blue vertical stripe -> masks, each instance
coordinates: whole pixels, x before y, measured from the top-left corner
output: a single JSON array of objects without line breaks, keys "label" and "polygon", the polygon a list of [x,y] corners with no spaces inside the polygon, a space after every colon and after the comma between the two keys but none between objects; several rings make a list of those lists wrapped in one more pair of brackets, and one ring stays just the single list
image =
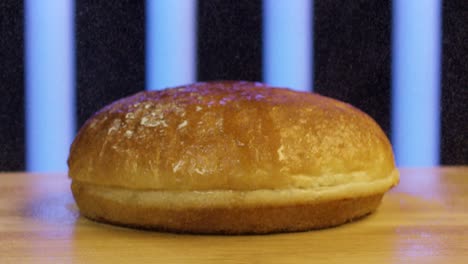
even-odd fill
[{"label": "blue vertical stripe", "polygon": [[196,79],[196,0],[147,0],[146,12],[146,90],[160,89],[194,82]]},{"label": "blue vertical stripe", "polygon": [[307,91],[311,91],[313,82],[312,69],[313,40],[312,15],[313,1],[309,0],[292,0],[290,1],[264,0],[263,3],[264,12],[263,17],[264,34],[263,61],[264,74],[263,78],[265,82],[271,85],[276,86],[290,87],[296,90]]},{"label": "blue vertical stripe", "polygon": [[67,170],[66,161],[70,144],[72,141],[75,129],[74,88],[74,0],[47,0],[41,1],[25,0],[25,17],[26,99],[26,141],[27,145],[26,166],[28,171],[46,172]]},{"label": "blue vertical stripe", "polygon": [[440,67],[441,17],[441,0],[427,0],[423,1],[411,0],[395,0],[393,8],[393,80],[392,87],[393,91],[392,134],[392,139],[395,150],[397,166],[433,166],[439,164],[440,102]]}]

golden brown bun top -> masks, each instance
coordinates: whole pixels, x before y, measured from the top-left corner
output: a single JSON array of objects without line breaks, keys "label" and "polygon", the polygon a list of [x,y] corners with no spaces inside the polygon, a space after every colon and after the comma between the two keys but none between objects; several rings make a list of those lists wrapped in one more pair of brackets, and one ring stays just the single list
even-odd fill
[{"label": "golden brown bun top", "polygon": [[80,130],[71,147],[69,159],[69,175],[73,180],[101,185],[141,189],[192,190],[240,190],[306,188],[333,186],[354,181],[372,181],[389,177],[395,167],[391,146],[387,138],[375,121],[354,107],[336,100],[315,94],[270,87],[263,84],[247,82],[212,82],[196,84],[158,91],[141,92],[108,105],[89,119]]}]

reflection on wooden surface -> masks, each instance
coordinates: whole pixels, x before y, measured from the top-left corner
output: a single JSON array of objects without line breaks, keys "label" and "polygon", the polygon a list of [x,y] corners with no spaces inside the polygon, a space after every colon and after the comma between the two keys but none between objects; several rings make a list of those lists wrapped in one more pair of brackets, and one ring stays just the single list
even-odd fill
[{"label": "reflection on wooden surface", "polygon": [[0,174],[0,259],[2,263],[36,263],[40,262],[55,263],[101,263],[126,262],[139,263],[146,262],[173,263],[178,262],[191,263],[311,263],[331,263],[429,263],[464,263],[468,256],[468,166],[426,169],[403,169],[400,185],[385,196],[382,205],[376,213],[356,222],[335,228],[309,232],[255,236],[203,236],[162,233],[136,230],[96,223],[80,217],[69,190],[69,180],[64,175]]}]

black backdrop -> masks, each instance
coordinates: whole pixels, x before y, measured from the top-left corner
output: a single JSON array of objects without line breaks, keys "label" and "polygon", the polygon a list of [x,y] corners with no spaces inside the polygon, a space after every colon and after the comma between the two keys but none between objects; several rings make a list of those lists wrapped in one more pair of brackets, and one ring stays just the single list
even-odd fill
[{"label": "black backdrop", "polygon": [[[314,88],[316,92],[348,102],[362,109],[374,117],[390,137],[391,39],[391,1],[355,1],[333,0],[329,1],[314,1]],[[76,0],[77,101],[78,127],[93,113],[115,99],[140,91],[145,88],[145,22],[144,1],[123,0],[117,1]],[[198,71],[198,80],[237,79],[261,81],[262,71],[262,2],[258,0],[201,0],[198,4],[197,43]],[[464,0],[444,0],[443,9],[441,135],[441,163],[447,165],[468,163],[468,114],[468,6]],[[15,0],[1,0],[0,5],[0,99],[0,170],[25,170],[24,101],[24,2]]]}]

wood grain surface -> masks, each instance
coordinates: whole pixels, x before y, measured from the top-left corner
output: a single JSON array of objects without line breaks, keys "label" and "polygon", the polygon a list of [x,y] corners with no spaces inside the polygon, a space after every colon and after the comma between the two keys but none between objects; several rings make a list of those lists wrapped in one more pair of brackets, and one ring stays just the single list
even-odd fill
[{"label": "wood grain surface", "polygon": [[7,173],[0,174],[0,263],[468,263],[468,167],[443,167],[424,169],[403,169],[400,184],[386,195],[378,211],[362,220],[334,228],[317,231],[254,236],[207,236],[174,234],[135,230],[96,223],[81,217],[69,189],[70,182],[64,174],[41,174]]}]

